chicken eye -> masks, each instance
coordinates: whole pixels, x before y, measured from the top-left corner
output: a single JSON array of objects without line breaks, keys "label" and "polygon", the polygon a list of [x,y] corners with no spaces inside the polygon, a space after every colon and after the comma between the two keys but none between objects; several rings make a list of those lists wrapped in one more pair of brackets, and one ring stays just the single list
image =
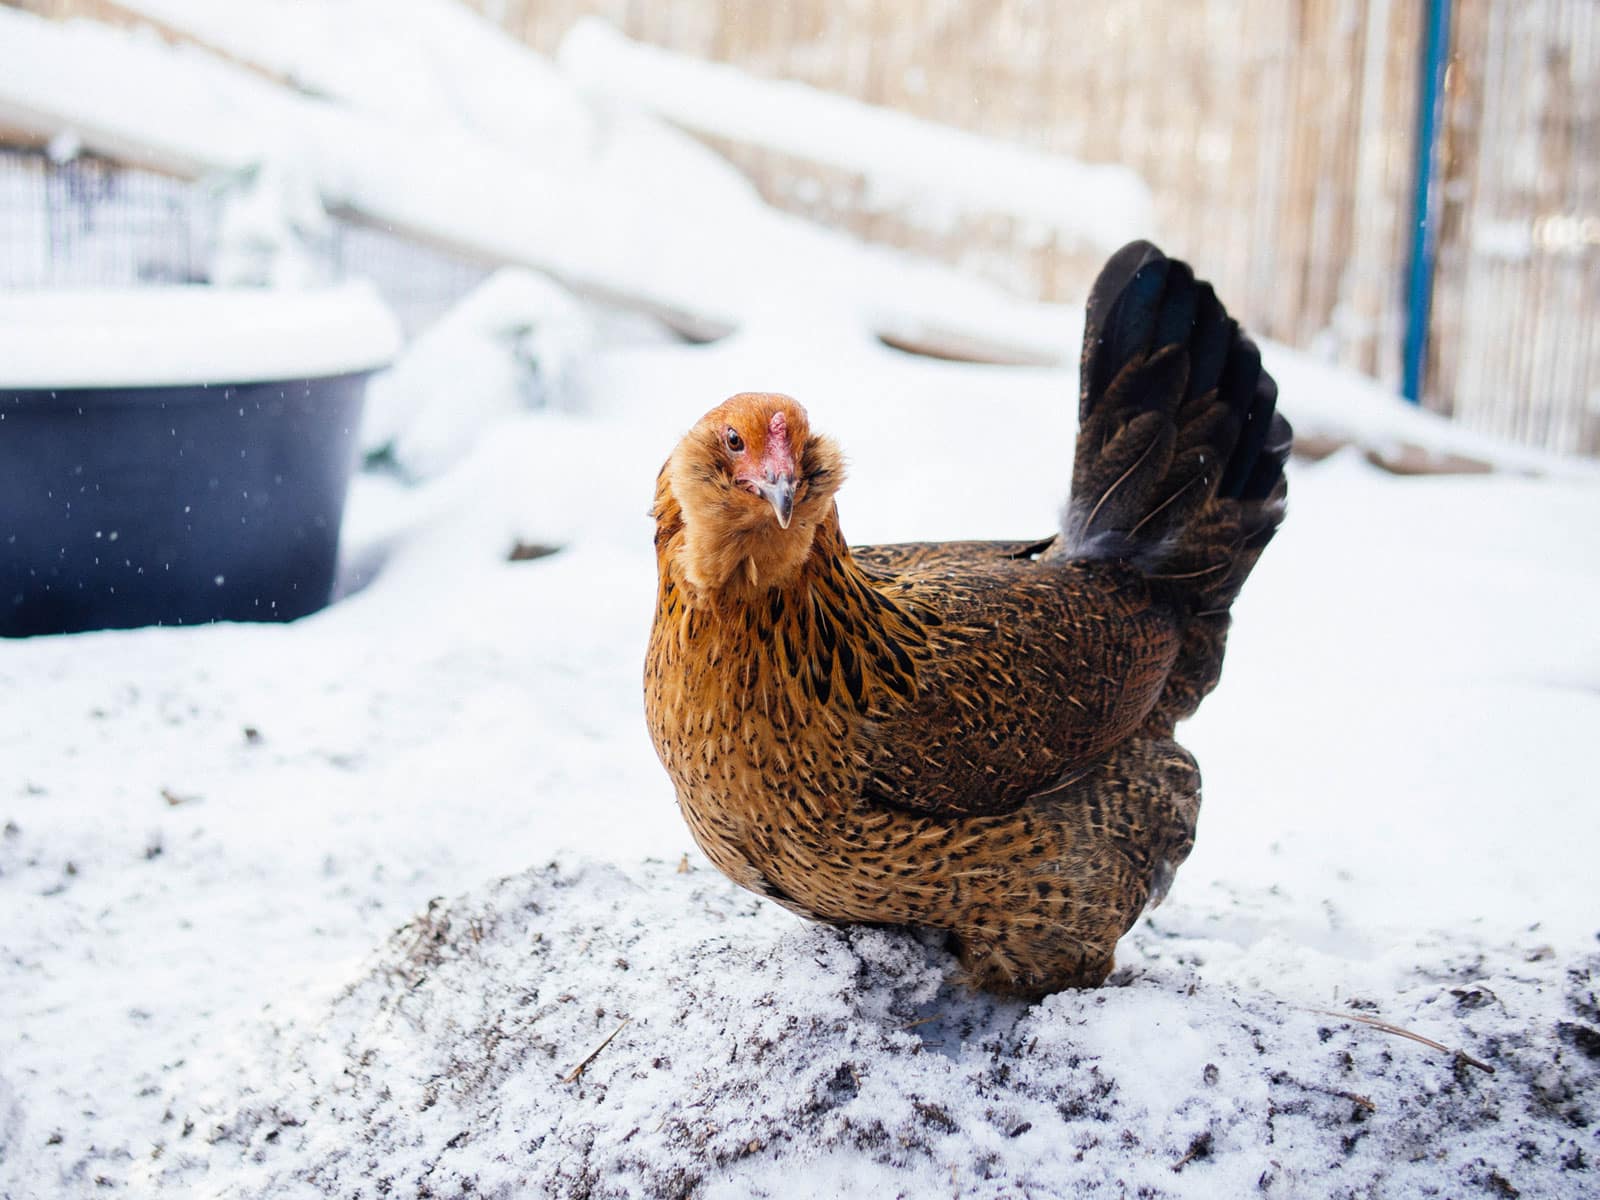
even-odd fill
[{"label": "chicken eye", "polygon": [[742,453],[745,448],[745,442],[734,428],[729,427],[725,432],[725,440],[729,450],[735,453]]}]

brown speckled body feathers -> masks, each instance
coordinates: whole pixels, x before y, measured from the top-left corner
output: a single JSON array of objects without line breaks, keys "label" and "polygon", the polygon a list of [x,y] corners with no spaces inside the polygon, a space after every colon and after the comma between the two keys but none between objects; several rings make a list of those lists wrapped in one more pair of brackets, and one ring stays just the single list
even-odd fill
[{"label": "brown speckled body feathers", "polygon": [[[785,396],[739,395],[712,412],[680,444],[658,480],[655,510],[660,592],[644,677],[648,726],[695,838],[714,863],[738,883],[816,920],[923,925],[949,931],[973,984],[1025,996],[1104,981],[1116,941],[1163,891],[1192,846],[1200,780],[1193,758],[1172,740],[1173,728],[1217,682],[1231,600],[1282,516],[1288,433],[1254,348],[1188,268],[1140,242],[1114,256],[1094,289],[1086,331],[1078,450],[1061,533],[1038,542],[847,546],[833,500],[844,471],[833,443],[810,432],[803,409]],[[792,490],[792,516],[773,496]]]}]

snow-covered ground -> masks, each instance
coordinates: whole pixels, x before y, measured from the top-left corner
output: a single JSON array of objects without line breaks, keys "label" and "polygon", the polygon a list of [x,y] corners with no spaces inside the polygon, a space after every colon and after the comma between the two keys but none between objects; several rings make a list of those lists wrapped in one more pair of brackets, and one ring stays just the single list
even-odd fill
[{"label": "snow-covered ground", "polygon": [[[356,480],[345,524],[344,599],[295,625],[153,629],[0,643],[0,1196],[779,1196],[1579,1196],[1600,1191],[1600,889],[1593,863],[1600,825],[1590,747],[1600,726],[1600,470],[1491,444],[1287,350],[1266,349],[1296,427],[1357,444],[1292,472],[1291,515],[1238,603],[1223,685],[1182,733],[1207,778],[1198,845],[1164,905],[1125,938],[1110,986],[1022,1007],[961,994],[939,944],[904,932],[815,928],[727,884],[695,850],[644,732],[639,674],[655,595],[649,505],[656,468],[703,409],[740,389],[791,391],[852,458],[840,509],[855,541],[1037,535],[1050,529],[1069,475],[1076,382],[1071,367],[975,367],[901,355],[865,332],[978,336],[1073,361],[1073,317],[767,214],[727,165],[640,116],[589,108],[554,70],[445,5],[136,2],[313,93],[288,94],[218,58],[0,10],[18,54],[0,97],[105,149],[128,143],[194,168],[282,166],[284,191],[307,187],[380,218],[739,328],[722,342],[693,348],[580,305],[541,276],[500,275],[420,341],[374,391],[366,436],[388,465]],[[1499,464],[1491,475],[1400,479],[1369,466],[1361,450],[1405,443]],[[518,543],[560,552],[509,562]]]},{"label": "snow-covered ground", "polygon": [[[1348,452],[1293,470],[1290,518],[1241,597],[1223,685],[1182,733],[1207,777],[1199,844],[1165,904],[1126,938],[1111,985],[1026,1006],[988,1003],[952,989],[944,950],[905,932],[817,929],[726,884],[695,851],[643,731],[639,671],[654,598],[648,505],[655,471],[677,436],[709,405],[740,388],[792,391],[852,457],[841,510],[852,539],[1033,535],[1049,528],[1069,471],[1075,381],[1067,370],[957,366],[904,356],[819,321],[700,347],[611,339],[568,376],[572,409],[504,417],[463,461],[417,488],[377,473],[357,479],[345,532],[350,596],[298,624],[89,634],[0,644],[0,1195],[705,1196],[1440,1195],[1583,1196],[1600,1176],[1599,904],[1593,739],[1600,726],[1599,483],[1589,474],[1396,479]],[[1280,353],[1288,409],[1338,407],[1339,383]],[[1395,1023],[1450,1048],[1442,1052],[1354,1020],[1349,1013]],[[516,540],[563,547],[536,561],[507,561]]]}]

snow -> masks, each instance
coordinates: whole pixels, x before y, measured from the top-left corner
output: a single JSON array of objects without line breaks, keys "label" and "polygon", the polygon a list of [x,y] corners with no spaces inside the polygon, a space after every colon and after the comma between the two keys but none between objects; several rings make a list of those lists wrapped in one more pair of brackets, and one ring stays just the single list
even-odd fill
[{"label": "snow", "polygon": [[328,282],[327,248],[332,236],[332,223],[310,178],[277,162],[268,161],[231,179],[222,187],[216,246],[207,282],[225,287],[307,288]]},{"label": "snow", "polygon": [[572,375],[586,358],[596,335],[594,318],[577,299],[544,276],[516,268],[503,268],[471,293],[411,345],[403,359],[369,385],[361,442],[367,454],[386,453],[408,479],[434,476],[466,455],[489,424],[524,407],[566,406],[573,386]]},{"label": "snow", "polygon": [[[1181,733],[1207,779],[1197,847],[1164,904],[1124,938],[1109,986],[1021,1006],[964,994],[938,941],[902,931],[814,927],[726,883],[695,849],[644,732],[640,672],[655,595],[649,507],[655,473],[676,439],[706,408],[737,390],[791,391],[850,456],[840,511],[852,540],[1037,536],[1052,527],[1071,465],[1078,316],[1027,304],[767,213],[726,165],[641,116],[509,104],[565,85],[507,50],[471,49],[444,7],[237,2],[209,38],[329,99],[296,95],[216,58],[89,26],[53,27],[1,8],[0,118],[15,117],[19,94],[95,147],[130,139],[264,185],[241,197],[242,247],[286,248],[282,217],[304,187],[375,216],[723,322],[734,334],[700,347],[623,330],[542,275],[498,274],[373,382],[366,445],[391,453],[351,488],[338,603],[297,623],[108,632],[6,642],[0,659],[0,1196],[784,1196],[1579,1196],[1592,1192],[1600,1142],[1593,733],[1600,725],[1599,476],[1593,466],[1504,447],[1408,409],[1373,386],[1281,347],[1263,347],[1296,426],[1355,443],[1321,462],[1292,464],[1290,517],[1240,597],[1223,684]],[[1011,339],[1046,366],[946,364],[885,348],[879,334],[941,327]],[[1371,467],[1359,450],[1408,443],[1501,466],[1483,476],[1398,478]],[[572,161],[521,155],[516,129],[548,118],[570,131]],[[371,72],[339,65],[375,12],[397,26]],[[165,313],[197,361],[227,329]],[[177,24],[225,10],[196,0],[136,0]],[[256,297],[315,324],[315,295]],[[106,340],[63,300],[81,355]],[[431,46],[403,31],[417,13],[441,21]],[[432,99],[405,112],[404,69]],[[1431,1038],[1442,1051],[1372,1026],[1373,1019]],[[516,545],[559,548],[531,561],[509,561]],[[459,75],[481,59],[485,91]]]},{"label": "snow", "polygon": [[[956,991],[939,945],[898,931],[816,929],[725,883],[694,849],[643,731],[639,671],[654,596],[648,501],[656,466],[702,409],[739,388],[789,388],[851,455],[841,512],[852,538],[1027,536],[1048,528],[1065,484],[1073,426],[1071,371],[934,364],[798,319],[786,336],[750,334],[707,347],[601,342],[572,377],[572,405],[500,416],[466,456],[418,488],[379,474],[358,479],[346,528],[347,598],[296,624],[118,632],[12,642],[0,658],[0,942],[0,1196],[108,1193],[239,1196],[530,1194],[772,1196],[1153,1194],[1381,1195],[1584,1193],[1596,1152],[1594,841],[1600,829],[1586,747],[1600,715],[1600,641],[1591,618],[1600,547],[1572,532],[1594,527],[1600,487],[1584,476],[1393,478],[1349,452],[1293,469],[1291,516],[1241,598],[1224,684],[1183,732],[1208,781],[1198,845],[1165,903],[1125,939],[1108,989],[998,1005]],[[1339,1015],[1354,1012],[1396,1023],[1495,1067],[1494,1074]],[[564,547],[532,563],[505,561],[517,539]]]},{"label": "snow", "polygon": [[[944,954],[904,934],[802,927],[697,869],[548,864],[498,882],[469,898],[433,907],[387,941],[331,1003],[268,1013],[244,1081],[226,1064],[215,1077],[185,1080],[182,1098],[210,1132],[171,1130],[165,1153],[135,1171],[150,1184],[200,1178],[218,1196],[434,1194],[631,1196],[1072,1195],[1118,1183],[1156,1195],[1303,1195],[1327,1186],[1326,1166],[1297,1154],[1317,1146],[1350,1194],[1387,1179],[1399,1193],[1451,1172],[1463,1182],[1494,1173],[1492,1125],[1500,1121],[1541,1155],[1557,1157],[1574,1143],[1542,1109],[1573,1111],[1598,1072],[1580,1054],[1542,1083],[1543,1095],[1495,1114],[1497,1078],[1447,1061],[1420,1065],[1417,1046],[1394,1046],[1362,1025],[1207,981],[1186,956],[1152,937],[1114,988],[1053,997],[1031,1009],[954,997],[943,986]],[[1501,1020],[1546,1007],[1539,991],[1565,992],[1561,969],[1548,958],[1494,983],[1493,1000],[1476,965],[1433,951],[1426,964],[1458,988],[1442,993],[1438,982],[1402,988],[1397,1001],[1414,1024],[1482,1037]],[[1498,1047],[1499,1071],[1536,1079],[1561,1040],[1536,1033]],[[693,912],[689,924],[651,920],[654,907]],[[1403,974],[1412,964],[1394,955],[1376,975]],[[833,1159],[832,1180],[817,1179],[817,1158]],[[1466,1147],[1434,1145],[1462,1131]]]},{"label": "snow", "polygon": [[1283,407],[1299,435],[1358,445],[1367,450],[1389,455],[1410,446],[1435,463],[1446,463],[1453,458],[1514,473],[1600,479],[1600,464],[1510,443],[1458,424],[1448,418],[1407,403],[1397,403],[1395,394],[1373,379],[1263,338],[1260,343],[1264,363],[1279,384]]},{"label": "snow", "polygon": [[148,287],[133,289],[34,289],[0,292],[0,388],[43,389],[119,386],[128,387],[291,380],[376,370],[391,363],[401,343],[397,322],[374,290],[360,283],[288,293],[246,288]]},{"label": "snow", "polygon": [[710,63],[630,40],[598,17],[578,21],[562,42],[558,60],[564,72],[593,95],[644,108],[697,133],[753,145],[863,176],[878,207],[905,210],[922,225],[948,226],[960,217],[1004,215],[1073,244],[1085,243],[1109,252],[1153,229],[1155,208],[1148,188],[1131,169],[1117,164],[1095,165],[995,141],[792,82],[758,80],[732,66]]},{"label": "snow", "polygon": [[469,131],[508,149],[536,153],[556,167],[578,167],[598,134],[595,118],[571,86],[547,59],[507,37],[462,5],[445,0],[409,0],[402,6],[387,0],[330,0],[310,5],[299,0],[231,0],[225,7],[210,0],[123,0],[122,7],[194,35],[207,45],[289,81],[308,94],[345,102],[359,110],[385,114],[410,126]]},{"label": "snow", "polygon": [[[432,120],[420,121],[394,98],[399,86],[361,90],[361,105],[296,93],[233,62],[190,46],[169,46],[147,31],[123,31],[84,22],[55,23],[0,7],[0,37],[9,48],[8,70],[0,74],[0,124],[52,136],[71,129],[87,148],[189,177],[221,173],[233,179],[266,163],[278,163],[286,178],[311,180],[326,206],[489,262],[537,268],[590,297],[624,301],[695,337],[710,337],[780,319],[803,294],[817,311],[834,310],[841,325],[913,341],[932,336],[963,341],[1002,361],[1056,361],[1066,310],[1017,299],[957,272],[884,249],[866,250],[850,239],[767,208],[737,171],[698,142],[640,114],[615,114],[572,142],[585,150],[575,161],[542,153],[543,142],[513,144],[512,132],[444,119],[462,108],[449,105]],[[455,80],[477,114],[503,96],[492,72],[459,74]],[[367,8],[368,18],[411,9]],[[416,46],[445,45],[418,35]]]}]

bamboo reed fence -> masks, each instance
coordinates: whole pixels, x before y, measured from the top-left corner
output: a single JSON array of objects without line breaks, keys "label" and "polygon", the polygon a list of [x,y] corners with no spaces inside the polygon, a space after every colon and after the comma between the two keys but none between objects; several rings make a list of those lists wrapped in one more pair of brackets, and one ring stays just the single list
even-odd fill
[{"label": "bamboo reed fence", "polygon": [[1456,4],[1454,55],[1449,78],[1443,166],[1445,204],[1429,363],[1430,392],[1454,401],[1454,412],[1465,421],[1520,442],[1600,454],[1600,138],[1600,5],[1590,0],[1480,0]]},{"label": "bamboo reed fence", "polygon": [[[470,0],[478,9],[538,49],[553,54],[576,19],[598,15],[640,41],[826,89],[965,129],[1090,161],[1128,164],[1152,186],[1162,244],[1196,262],[1254,329],[1399,385],[1413,214],[1415,136],[1425,5],[1418,0],[731,0]],[[1443,203],[1424,395],[1427,406],[1520,442],[1600,455],[1600,10],[1595,0],[1456,0],[1442,122]],[[1026,295],[1061,300],[1083,295],[1096,255],[999,216],[928,225],[914,212],[884,208],[864,179],[748,146],[719,145],[775,203],[884,243],[908,247],[971,267]]]}]

